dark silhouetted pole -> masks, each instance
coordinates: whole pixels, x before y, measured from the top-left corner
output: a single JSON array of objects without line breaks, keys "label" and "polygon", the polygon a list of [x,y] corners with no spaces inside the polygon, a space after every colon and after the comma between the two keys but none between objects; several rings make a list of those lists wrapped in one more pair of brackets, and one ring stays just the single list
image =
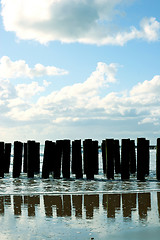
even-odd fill
[{"label": "dark silhouetted pole", "polygon": [[86,139],[86,141],[85,139],[83,143],[84,159],[84,171],[86,174],[87,179],[94,179],[94,171],[93,156],[93,150],[92,139]]},{"label": "dark silhouetted pole", "polygon": [[4,142],[0,142],[0,177],[3,178],[4,176],[4,167],[5,169],[4,160]]},{"label": "dark silhouetted pole", "polygon": [[114,179],[114,140],[112,139],[106,139],[106,168],[107,178],[110,179]]},{"label": "dark silhouetted pole", "polygon": [[27,143],[24,143],[24,147],[23,156],[23,173],[27,173]]},{"label": "dark silhouetted pole", "polygon": [[[53,158],[53,148],[55,144],[56,143],[51,142],[53,141],[46,140],[45,143],[44,155],[43,159],[42,174],[42,178],[49,178],[49,175],[51,171],[53,171],[53,162],[52,164]],[[52,169],[50,168],[52,167]]]},{"label": "dark silhouetted pole", "polygon": [[86,140],[84,140],[83,143],[83,173],[86,174],[87,170],[87,153]]},{"label": "dark silhouetted pole", "polygon": [[35,174],[39,174],[40,172],[40,143],[39,142],[35,142],[34,151],[34,159],[35,157],[34,164],[34,172]]},{"label": "dark silhouetted pole", "polygon": [[33,178],[34,176],[35,159],[35,141],[28,141],[27,144],[27,174],[28,178]]},{"label": "dark silhouetted pole", "polygon": [[9,173],[10,163],[11,149],[11,143],[5,143],[4,158],[5,167],[4,170],[5,173]]},{"label": "dark silhouetted pole", "polygon": [[98,166],[99,168],[98,164],[99,166],[98,162],[99,164],[98,158],[99,154],[98,149],[98,141],[96,140],[95,139],[92,143],[92,148],[93,154],[92,152],[93,160],[94,170],[94,174],[96,174],[97,176],[98,172]]},{"label": "dark silhouetted pole", "polygon": [[146,162],[146,142],[145,138],[138,138],[137,141],[137,180],[145,181],[143,180],[145,180],[146,168],[145,166]]},{"label": "dark silhouetted pole", "polygon": [[102,148],[102,155],[103,169],[103,173],[106,174],[106,146],[105,148],[106,144],[104,139],[102,142],[101,150]]},{"label": "dark silhouetted pole", "polygon": [[82,160],[81,145],[81,140],[76,140],[72,142],[72,173],[75,174],[76,174],[76,178],[78,179],[83,177],[82,170]]},{"label": "dark silhouetted pole", "polygon": [[69,179],[70,177],[70,140],[66,139],[67,140],[63,140],[63,150],[62,165],[62,170],[63,178]]},{"label": "dark silhouetted pole", "polygon": [[114,140],[114,152],[115,166],[115,173],[117,174],[121,173],[121,169],[120,156],[120,151],[119,140],[115,139],[117,140]]},{"label": "dark silhouetted pole", "polygon": [[61,140],[57,140],[56,143],[56,155],[55,162],[54,173],[54,177],[55,179],[59,179],[61,175],[61,163],[62,157],[63,145],[63,141]]},{"label": "dark silhouetted pole", "polygon": [[121,150],[121,179],[124,180],[129,180],[130,176],[129,171],[129,165],[130,149],[130,139],[122,139]]},{"label": "dark silhouetted pole", "polygon": [[160,180],[160,138],[158,138],[157,141],[156,156],[156,172],[157,180]]},{"label": "dark silhouetted pole", "polygon": [[149,170],[150,160],[149,143],[149,140],[145,140],[145,175],[149,176],[149,172],[150,168]]},{"label": "dark silhouetted pole", "polygon": [[71,166],[72,170],[72,174],[76,174],[76,154],[77,152],[76,145],[75,141],[72,141],[72,162]]},{"label": "dark silhouetted pole", "polygon": [[16,178],[20,176],[22,165],[22,155],[23,147],[23,143],[18,141],[15,141],[14,144],[14,150],[13,165],[13,178]]},{"label": "dark silhouetted pole", "polygon": [[136,172],[136,160],[135,145],[135,141],[134,140],[130,140],[130,172],[131,174],[135,174]]}]

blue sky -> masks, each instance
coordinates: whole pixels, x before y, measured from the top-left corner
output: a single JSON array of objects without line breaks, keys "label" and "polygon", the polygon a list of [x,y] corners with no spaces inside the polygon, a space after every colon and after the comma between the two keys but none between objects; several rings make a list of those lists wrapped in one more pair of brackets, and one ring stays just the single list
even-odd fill
[{"label": "blue sky", "polygon": [[154,144],[160,135],[160,59],[160,20],[159,16],[160,6],[160,0],[91,0],[20,0],[1,0],[0,9],[1,13],[0,20],[0,124],[1,140],[8,141],[34,139],[42,143],[47,139],[53,140],[66,138],[73,139],[80,139],[91,138],[101,140],[107,138],[129,138],[146,137]]}]

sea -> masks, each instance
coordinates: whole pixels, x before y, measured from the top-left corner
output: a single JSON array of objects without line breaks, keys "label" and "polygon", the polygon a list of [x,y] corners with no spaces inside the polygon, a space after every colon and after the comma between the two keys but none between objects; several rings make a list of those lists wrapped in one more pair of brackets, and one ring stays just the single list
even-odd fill
[{"label": "sea", "polygon": [[[136,180],[136,176],[131,176],[129,181],[121,181],[120,175],[115,175],[115,180],[107,180],[102,171],[102,161],[101,152],[99,152],[99,175],[96,175],[94,180],[87,180],[85,177],[78,181],[73,174],[70,180],[59,179],[55,179],[51,176],[47,179],[42,179],[40,174],[29,180],[26,175],[22,173],[19,178],[12,178],[13,154],[12,155],[10,173],[5,175],[5,177],[0,179],[0,239],[4,240],[7,239],[15,240],[19,239],[26,240],[30,239],[37,240],[45,239],[66,240],[89,240],[93,239],[106,240],[104,239],[113,240],[137,240],[146,239],[159,240],[160,232],[160,183],[156,179],[156,150],[152,149],[150,152],[150,173],[143,182]],[[41,169],[43,160],[43,145],[41,148]]]}]

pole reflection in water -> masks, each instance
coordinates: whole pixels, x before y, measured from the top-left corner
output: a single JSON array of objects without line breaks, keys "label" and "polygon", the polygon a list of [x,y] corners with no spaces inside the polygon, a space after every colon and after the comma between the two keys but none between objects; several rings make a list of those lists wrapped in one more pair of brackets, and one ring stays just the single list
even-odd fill
[{"label": "pole reflection in water", "polygon": [[127,219],[131,219],[132,211],[136,210],[136,193],[126,193],[122,194],[122,202],[123,212],[123,216],[126,220],[127,217]]},{"label": "pole reflection in water", "polygon": [[115,211],[121,210],[120,209],[120,202],[121,202],[120,198],[120,194],[103,194],[103,208],[106,212],[107,210],[107,217],[110,218],[115,218]]},{"label": "pole reflection in water", "polygon": [[[42,234],[42,228],[47,235],[49,231],[52,236],[51,239],[55,239],[53,237],[57,230],[60,237],[63,232],[64,236],[63,239],[91,239],[85,237],[87,229],[92,229],[92,232],[96,239],[105,239],[108,235],[112,240],[111,236],[117,233],[118,230],[126,233],[127,229],[140,229],[144,227],[152,227],[159,226],[160,222],[160,192],[142,192],[138,193],[121,193],[106,194],[101,193],[91,194],[62,194],[46,195],[42,194],[24,195],[0,195],[0,223],[2,227],[2,234],[3,232],[3,222],[15,221],[22,220],[16,223],[28,232],[34,227],[35,234]],[[78,238],[72,236],[71,231],[75,234],[82,233],[82,235]],[[68,237],[65,237],[65,232],[70,230]],[[14,222],[12,222],[10,230],[11,232],[14,225]],[[22,239],[35,239],[27,236]],[[16,237],[11,237],[11,239],[16,239]],[[11,233],[15,234],[16,230]],[[126,239],[121,237],[118,239]],[[55,226],[53,229],[53,223]]]},{"label": "pole reflection in water", "polygon": [[151,198],[150,193],[138,193],[138,202],[139,218],[141,220],[147,220],[147,214],[148,210],[151,210]]},{"label": "pole reflection in water", "polygon": [[[25,206],[28,210],[28,216],[36,216],[35,211],[36,206],[44,205],[44,212],[46,217],[71,217],[73,213],[76,218],[82,218],[83,215],[87,219],[94,219],[94,210],[97,209],[102,208],[105,215],[109,218],[116,218],[116,213],[120,214],[122,209],[122,217],[124,218],[131,219],[132,213],[134,211],[138,211],[139,219],[147,220],[148,211],[151,211],[151,193],[124,193],[122,194],[89,194],[77,195],[73,194],[57,195],[31,195],[27,196],[15,195],[0,196],[0,215],[3,216],[5,212],[5,207],[12,206],[13,204],[14,216],[21,215]],[[157,209],[160,219],[160,192],[157,192]],[[39,201],[43,196],[43,200]],[[53,209],[55,209],[54,215],[53,213]]]}]

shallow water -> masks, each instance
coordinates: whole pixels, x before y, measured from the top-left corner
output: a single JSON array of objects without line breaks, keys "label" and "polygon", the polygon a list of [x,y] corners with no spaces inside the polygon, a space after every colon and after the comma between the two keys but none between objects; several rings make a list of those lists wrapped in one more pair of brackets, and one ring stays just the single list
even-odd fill
[{"label": "shallow water", "polygon": [[12,195],[0,195],[0,224],[1,228],[0,237],[2,239],[92,239],[144,239],[159,239],[160,229],[160,192],[152,191],[153,192],[137,193],[115,193],[109,194],[105,193],[79,194],[42,194],[20,195],[22,194]]},{"label": "shallow water", "polygon": [[14,240],[21,239],[67,239],[88,240],[92,238],[97,239],[107,239],[112,240],[116,239],[123,240],[133,239],[134,240],[148,239],[158,240],[160,232],[160,182],[156,181],[155,162],[155,151],[150,151],[151,160],[150,165],[150,176],[146,177],[146,181],[142,182],[137,181],[133,175],[129,181],[120,181],[120,175],[116,175],[114,180],[107,180],[100,168],[100,174],[95,177],[95,180],[87,181],[84,176],[84,180],[76,180],[74,174],[70,180],[62,180],[64,179],[54,180],[50,175],[50,179],[41,179],[41,175],[37,175],[32,179],[27,179],[26,174],[21,174],[20,179],[13,179],[11,174],[6,174],[4,178],[0,180],[0,239],[10,239]]}]

